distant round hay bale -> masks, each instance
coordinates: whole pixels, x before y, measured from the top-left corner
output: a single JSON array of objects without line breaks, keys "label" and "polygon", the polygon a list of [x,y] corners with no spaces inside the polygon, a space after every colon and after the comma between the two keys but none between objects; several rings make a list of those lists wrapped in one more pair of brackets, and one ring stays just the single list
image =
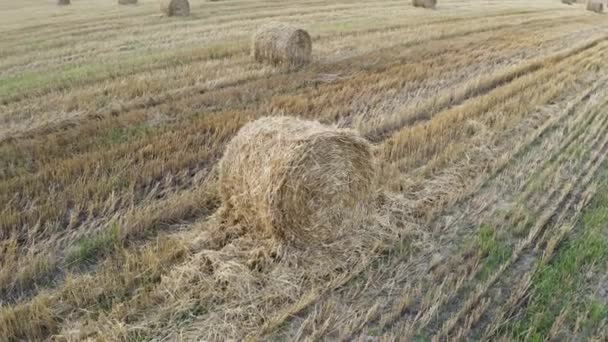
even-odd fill
[{"label": "distant round hay bale", "polygon": [[123,5],[130,5],[137,4],[138,0],[118,0],[118,4]]},{"label": "distant round hay bale", "polygon": [[57,5],[61,5],[61,6],[65,5],[69,5],[71,4],[70,0],[58,0],[57,3]]},{"label": "distant round hay bale", "polygon": [[592,11],[598,13],[602,13],[603,11],[603,3],[598,1],[589,1],[587,4],[587,10]]},{"label": "distant round hay bale", "polygon": [[561,2],[565,4],[571,5],[576,1],[574,0],[561,0]]},{"label": "distant round hay bale", "polygon": [[239,219],[265,235],[302,246],[318,243],[337,241],[354,227],[367,215],[373,188],[375,170],[369,143],[353,130],[332,128],[319,123],[287,117],[268,117],[246,124],[228,145],[219,166],[219,188],[226,215]]},{"label": "distant round hay bale", "polygon": [[435,9],[436,8],[437,0],[412,0],[412,3],[414,7],[419,7],[431,9]]},{"label": "distant round hay bale", "polygon": [[169,16],[190,16],[190,6],[188,0],[160,0],[161,11],[164,15]]},{"label": "distant round hay bale", "polygon": [[252,47],[252,55],[256,62],[266,62],[277,65],[300,66],[311,62],[312,44],[311,37],[305,30],[283,23],[270,23],[262,26],[253,36]]}]

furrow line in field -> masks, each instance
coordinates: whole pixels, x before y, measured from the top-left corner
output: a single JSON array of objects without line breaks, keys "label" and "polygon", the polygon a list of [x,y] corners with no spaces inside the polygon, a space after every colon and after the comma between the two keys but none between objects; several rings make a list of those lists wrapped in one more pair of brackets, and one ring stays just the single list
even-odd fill
[{"label": "furrow line in field", "polygon": [[[444,338],[451,338],[450,334],[456,326],[460,323],[464,324],[465,329],[458,332],[458,336],[464,335],[467,331],[467,324],[461,320],[466,314],[470,312],[488,290],[503,274],[508,269],[518,262],[525,250],[529,248],[531,244],[535,242],[551,222],[556,213],[562,209],[567,208],[577,199],[576,195],[584,192],[588,183],[589,183],[606,156],[605,152],[608,146],[608,137],[605,133],[608,129],[608,120],[606,116],[602,116],[600,129],[595,132],[588,130],[591,133],[584,136],[593,136],[593,140],[589,146],[589,151],[598,151],[583,165],[578,169],[583,170],[570,182],[565,182],[560,190],[555,189],[554,193],[546,197],[553,200],[547,200],[547,204],[541,206],[541,210],[538,214],[539,219],[535,225],[531,230],[527,238],[519,243],[512,254],[510,259],[505,263],[482,285],[478,285],[476,289],[466,301],[456,315],[447,320],[438,333],[434,338],[435,342]],[[558,190],[559,194],[555,200],[553,199]],[[528,203],[528,205],[533,205],[533,203]]]},{"label": "furrow line in field", "polygon": [[[539,214],[536,216],[542,216],[542,212],[554,206],[555,201],[563,197],[564,188],[569,186],[567,182],[565,185],[560,184],[556,187],[555,187],[537,202],[529,200],[527,202],[525,198],[517,200],[520,203],[526,203],[525,207],[530,210]],[[580,135],[581,130],[572,132],[572,136],[579,138],[578,143],[589,144],[593,146],[599,142],[602,137],[597,131],[604,128],[607,121],[605,116],[599,119],[600,123],[598,126],[594,126],[591,130],[587,130],[585,135]],[[563,157],[564,154],[562,149],[559,149],[555,155],[559,155],[559,160],[562,161],[568,157]],[[450,300],[453,303],[461,302],[458,294]],[[448,313],[442,312],[443,319],[438,319],[443,320],[450,316]],[[569,139],[566,139],[570,141],[566,144],[566,147],[570,146],[573,141]],[[520,222],[519,224],[523,226],[527,222]],[[531,174],[531,177],[538,177],[538,175]],[[593,119],[597,119],[597,115],[593,115]]]},{"label": "furrow line in field", "polygon": [[[497,166],[496,172],[492,175],[474,191],[463,199],[467,202],[473,201],[480,191],[487,191],[490,186],[487,182],[493,180],[497,183],[498,175],[508,172],[513,172],[522,175],[518,170],[516,161],[521,159],[525,153],[530,153],[529,149],[538,150],[541,155],[544,148],[539,142],[547,138],[547,134],[552,134],[556,133],[555,127],[562,125],[565,120],[573,120],[579,116],[572,117],[572,115],[587,98],[592,93],[601,87],[605,83],[605,79],[603,82],[598,82],[592,86],[581,96],[576,99],[566,110],[562,111],[560,116],[551,118],[548,122],[537,130],[520,146]],[[429,321],[434,316],[435,309],[424,314],[420,312],[416,320],[424,322]],[[473,213],[464,209],[459,218],[456,218],[451,225],[453,225],[467,217],[472,215],[474,216],[479,213]],[[531,165],[521,165],[520,167],[529,171],[530,167],[534,167],[535,163]],[[440,301],[447,301],[446,297]],[[406,330],[413,330],[413,326]],[[392,324],[384,324],[388,327]],[[395,317],[393,321],[398,320]]]},{"label": "furrow line in field", "polygon": [[564,50],[551,56],[545,57],[516,66],[506,71],[502,71],[488,77],[482,77],[477,80],[471,85],[467,86],[464,90],[460,90],[456,93],[451,93],[432,99],[415,113],[398,113],[390,118],[382,118],[381,123],[373,124],[366,123],[366,128],[360,128],[370,140],[378,142],[386,139],[398,132],[401,128],[414,122],[430,120],[443,110],[457,106],[473,98],[485,95],[495,89],[505,85],[517,79],[540,70],[550,65],[556,64],[590,49],[607,40],[608,36],[603,36],[587,42],[574,48]]}]

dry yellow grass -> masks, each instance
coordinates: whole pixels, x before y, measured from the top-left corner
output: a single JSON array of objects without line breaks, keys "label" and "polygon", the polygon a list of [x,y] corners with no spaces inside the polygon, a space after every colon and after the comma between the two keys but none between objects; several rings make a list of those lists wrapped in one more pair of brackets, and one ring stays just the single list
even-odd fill
[{"label": "dry yellow grass", "polygon": [[[606,333],[602,291],[607,264],[601,252],[568,277],[555,281],[581,296],[557,305],[555,316],[538,310],[542,298],[568,297],[551,292],[543,297],[537,282],[563,262],[565,246],[576,246],[590,218],[585,205],[602,194],[601,175],[608,148],[606,98],[608,43],[606,18],[586,11],[584,5],[565,6],[556,0],[442,0],[437,11],[420,10],[401,0],[289,1],[243,0],[191,3],[189,19],[159,18],[159,1],[143,0],[126,7],[111,1],[81,0],[63,8],[40,0],[0,1],[0,192],[0,341],[61,339],[138,340],[283,340],[424,339],[605,339]],[[241,128],[263,117],[278,117],[286,115],[358,132],[370,140],[379,176],[369,214],[339,241],[325,241],[327,248],[306,250],[256,232],[248,222],[222,215],[222,173],[217,166]],[[260,26],[275,21],[306,28],[314,43],[314,60],[303,68],[276,68],[253,61],[250,40]],[[272,156],[275,150],[249,147],[252,154]],[[261,168],[240,173],[261,181]],[[315,169],[307,162],[300,175]],[[277,151],[294,151],[286,144]]]}]

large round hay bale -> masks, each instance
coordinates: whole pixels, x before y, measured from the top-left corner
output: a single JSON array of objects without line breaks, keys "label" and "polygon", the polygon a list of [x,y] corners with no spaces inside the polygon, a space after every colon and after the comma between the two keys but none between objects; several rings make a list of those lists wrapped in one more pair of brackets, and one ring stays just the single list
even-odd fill
[{"label": "large round hay bale", "polygon": [[412,0],[412,3],[414,7],[419,7],[431,9],[435,9],[436,8],[437,0]]},{"label": "large round hay bale", "polygon": [[123,5],[132,5],[137,4],[138,0],[118,0],[118,4]]},{"label": "large round hay bale", "polygon": [[252,43],[252,54],[254,59],[259,62],[266,62],[277,65],[299,66],[311,62],[312,44],[311,37],[305,30],[283,23],[270,23],[262,26],[255,34]]},{"label": "large round hay bale", "polygon": [[598,1],[589,1],[587,4],[587,10],[592,11],[598,13],[602,13],[603,11],[603,3]]},{"label": "large round hay bale", "polygon": [[71,4],[70,0],[58,0],[57,3],[57,5],[61,5],[61,6],[65,5],[69,5]]},{"label": "large round hay bale", "polygon": [[244,126],[228,145],[219,166],[219,187],[225,214],[242,221],[265,235],[302,246],[318,243],[337,241],[359,223],[367,215],[373,188],[375,170],[369,143],[353,130],[332,128],[318,123],[287,117],[268,117],[250,123]]},{"label": "large round hay bale", "polygon": [[190,6],[188,0],[160,0],[161,11],[164,15],[169,16],[190,16]]}]

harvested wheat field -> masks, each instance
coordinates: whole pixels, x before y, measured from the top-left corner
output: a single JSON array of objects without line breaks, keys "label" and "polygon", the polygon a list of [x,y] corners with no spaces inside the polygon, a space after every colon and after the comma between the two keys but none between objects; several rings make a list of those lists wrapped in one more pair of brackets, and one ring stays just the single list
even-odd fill
[{"label": "harvested wheat field", "polygon": [[[0,341],[74,340],[127,341],[319,340],[336,341],[541,341],[608,341],[608,17],[586,10],[586,3],[563,4],[561,0],[440,0],[432,11],[403,0],[259,0],[189,1],[187,17],[162,15],[158,0],[139,0],[136,6],[122,6],[116,1],[74,0],[69,7],[38,0],[0,1]],[[296,68],[255,61],[251,41],[259,28],[274,21],[305,30],[310,37],[310,56]]]}]

